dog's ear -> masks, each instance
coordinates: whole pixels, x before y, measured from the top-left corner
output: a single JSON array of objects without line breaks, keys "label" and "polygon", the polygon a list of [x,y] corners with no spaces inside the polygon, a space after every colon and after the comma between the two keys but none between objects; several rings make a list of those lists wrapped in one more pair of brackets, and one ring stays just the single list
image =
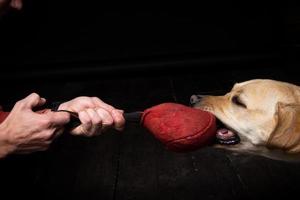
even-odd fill
[{"label": "dog's ear", "polygon": [[278,103],[277,106],[277,110],[274,116],[275,120],[275,126],[268,140],[267,145],[270,148],[278,148],[291,153],[300,153],[300,105],[294,104],[290,104]]}]

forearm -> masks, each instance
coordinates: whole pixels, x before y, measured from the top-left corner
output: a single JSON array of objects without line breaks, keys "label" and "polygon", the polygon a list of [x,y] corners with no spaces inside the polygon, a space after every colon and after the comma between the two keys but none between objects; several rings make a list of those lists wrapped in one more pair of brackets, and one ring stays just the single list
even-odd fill
[{"label": "forearm", "polygon": [[1,120],[0,129],[0,159],[4,158],[5,157],[10,154],[13,150],[13,149],[12,145],[9,144],[8,137],[7,137],[9,133],[9,131],[5,123],[1,123],[3,122]]},{"label": "forearm", "polygon": [[0,125],[1,123],[0,128],[0,159],[5,157],[9,154],[9,150],[5,137],[6,139],[5,135],[7,134],[7,131],[2,123],[6,118],[8,116],[9,112],[0,111]]}]

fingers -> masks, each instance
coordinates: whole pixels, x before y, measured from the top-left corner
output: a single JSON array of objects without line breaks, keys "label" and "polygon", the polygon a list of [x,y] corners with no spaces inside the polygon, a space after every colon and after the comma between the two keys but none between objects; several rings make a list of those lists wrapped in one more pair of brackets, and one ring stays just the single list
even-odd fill
[{"label": "fingers", "polygon": [[77,135],[81,135],[90,136],[93,134],[90,134],[92,130],[92,121],[88,113],[86,112],[88,111],[83,111],[79,112],[79,118],[82,124],[71,132],[71,134]]},{"label": "fingers", "polygon": [[26,106],[31,109],[35,107],[38,107],[44,105],[46,103],[46,99],[45,98],[41,98],[37,93],[33,93],[31,94],[24,99],[25,101],[25,106]]},{"label": "fingers", "polygon": [[114,122],[114,128],[119,131],[122,131],[124,128],[125,123],[125,119],[123,115],[124,113],[124,111],[118,110],[114,110],[112,111],[112,115]]},{"label": "fingers", "polygon": [[79,113],[79,118],[82,124],[78,127],[71,131],[71,134],[78,135],[84,135],[88,136],[97,135],[109,128],[113,127],[117,130],[123,130],[125,122],[123,115],[123,111],[119,110],[108,104],[96,97],[88,97],[82,96],[84,97],[78,97],[74,99],[64,103],[59,106],[59,110],[67,110]]},{"label": "fingers", "polygon": [[4,123],[6,132],[5,139],[9,148],[10,152],[22,153],[46,150],[49,146],[52,141],[63,132],[63,125],[69,122],[70,118],[69,113],[61,112],[51,112],[37,113],[33,112],[32,108],[44,104],[46,100],[35,93],[33,93],[28,96],[22,100],[18,101],[9,115]]},{"label": "fingers", "polygon": [[108,104],[107,104],[98,98],[96,97],[91,97],[92,100],[95,106],[95,107],[99,107],[103,108],[108,111],[111,112],[115,109],[114,107]]},{"label": "fingers", "polygon": [[89,117],[88,121],[92,123],[88,123],[91,124],[89,131],[88,136],[100,135],[105,128],[105,123],[107,123],[107,119],[104,119],[103,116],[99,115],[96,110],[91,109],[87,109],[86,112],[87,113],[86,117]]},{"label": "fingers", "polygon": [[79,114],[79,118],[82,123],[82,125],[81,126],[76,128],[72,133],[76,135],[78,135],[82,134],[86,136],[92,136],[101,134],[104,131],[113,125],[114,121],[113,118],[109,112],[102,108],[99,108],[95,110],[93,109],[88,109],[80,112]]},{"label": "fingers", "polygon": [[102,108],[98,108],[95,112],[96,112],[99,117],[100,117],[102,122],[103,128],[109,127],[113,125],[114,121],[112,116],[111,113],[106,110]]},{"label": "fingers", "polygon": [[124,129],[125,120],[123,116],[124,111],[122,110],[116,109],[112,106],[108,104],[107,104],[98,98],[96,97],[92,97],[92,101],[93,101],[96,107],[99,107],[104,109],[109,112],[109,113],[113,120],[114,127],[115,129],[120,131]]},{"label": "fingers", "polygon": [[41,106],[45,104],[46,103],[46,99],[42,98],[37,94],[35,93],[33,93],[31,94],[25,98],[17,102],[17,104],[16,104],[19,108],[24,109],[29,109],[31,110],[35,107]]},{"label": "fingers", "polygon": [[87,109],[86,112],[87,113],[89,117],[91,122],[92,122],[93,125],[101,125],[103,123],[102,119],[103,119],[95,110],[91,109]]},{"label": "fingers", "polygon": [[70,120],[70,114],[66,112],[50,112],[46,113],[43,117],[46,119],[44,120],[49,120],[49,127],[58,127],[63,126],[69,122]]}]

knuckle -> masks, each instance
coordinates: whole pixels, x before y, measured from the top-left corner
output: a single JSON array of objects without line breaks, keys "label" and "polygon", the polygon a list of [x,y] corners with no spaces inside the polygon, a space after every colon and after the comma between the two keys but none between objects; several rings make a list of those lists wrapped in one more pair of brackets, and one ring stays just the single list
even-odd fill
[{"label": "knuckle", "polygon": [[108,126],[112,126],[114,122],[112,119],[108,119],[103,123]]},{"label": "knuckle", "polygon": [[88,97],[80,97],[82,98],[78,98],[78,102],[86,106],[87,107],[93,107],[94,105],[93,106],[93,101]]},{"label": "knuckle", "polygon": [[20,107],[22,107],[24,104],[24,100],[20,100],[16,102],[15,105],[15,106]]},{"label": "knuckle", "polygon": [[36,93],[31,93],[28,97],[27,99],[26,97],[27,101],[38,101],[41,97]]},{"label": "knuckle", "polygon": [[88,108],[87,111],[88,112],[92,114],[94,114],[94,109],[90,108]]},{"label": "knuckle", "polygon": [[125,123],[125,119],[123,117],[120,117],[116,118],[116,119],[114,124],[115,128],[122,128],[123,127]]},{"label": "knuckle", "polygon": [[77,99],[81,99],[84,100],[89,98],[86,96],[82,96],[75,98]]},{"label": "knuckle", "polygon": [[49,145],[51,143],[51,139],[52,139],[54,134],[53,131],[47,131],[43,136],[44,140],[48,141],[44,143],[48,143],[49,141]]},{"label": "knuckle", "polygon": [[87,124],[91,122],[91,119],[85,111],[81,111],[79,114],[80,122],[81,120],[82,124]]},{"label": "knuckle", "polygon": [[35,98],[40,98],[40,95],[34,92],[30,94],[32,95],[31,96]]},{"label": "knuckle", "polygon": [[103,117],[106,116],[111,115],[109,111],[108,111],[103,108],[97,108],[96,112],[101,116]]},{"label": "knuckle", "polygon": [[91,125],[92,124],[92,120],[93,119],[90,118],[86,119],[87,120],[83,123],[86,125]]},{"label": "knuckle", "polygon": [[100,117],[94,119],[94,123],[98,125],[99,123],[100,125],[102,121]]},{"label": "knuckle", "polygon": [[51,126],[52,122],[51,124],[51,119],[49,118],[45,118],[40,120],[40,125],[44,127],[48,127]]},{"label": "knuckle", "polygon": [[89,97],[85,96],[80,97],[76,98],[77,100],[84,101],[89,101]]},{"label": "knuckle", "polygon": [[93,96],[95,97],[91,97],[91,100],[101,102],[103,101],[101,100],[97,97]]}]

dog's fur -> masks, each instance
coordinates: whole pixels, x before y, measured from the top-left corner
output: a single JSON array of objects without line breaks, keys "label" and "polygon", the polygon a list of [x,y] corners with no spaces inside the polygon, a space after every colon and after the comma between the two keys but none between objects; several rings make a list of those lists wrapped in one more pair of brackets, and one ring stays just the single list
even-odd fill
[{"label": "dog's fur", "polygon": [[205,96],[199,99],[193,107],[199,108],[213,113],[227,128],[231,129],[238,134],[241,139],[239,144],[230,146],[222,145],[222,147],[242,152],[249,152],[265,156],[276,159],[285,160],[300,160],[300,87],[289,83],[272,80],[262,79],[257,79],[235,84],[230,92],[223,96]]}]

